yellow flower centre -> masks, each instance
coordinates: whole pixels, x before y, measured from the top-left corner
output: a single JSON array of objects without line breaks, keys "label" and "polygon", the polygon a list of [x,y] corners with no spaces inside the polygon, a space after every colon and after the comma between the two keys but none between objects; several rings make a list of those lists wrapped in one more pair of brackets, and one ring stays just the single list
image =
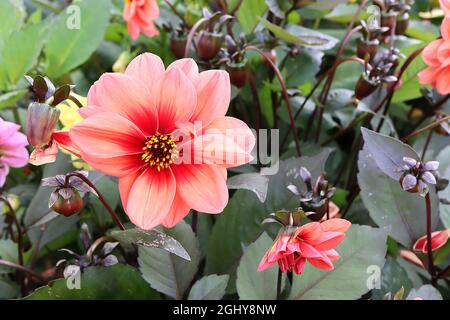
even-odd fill
[{"label": "yellow flower centre", "polygon": [[143,148],[142,147],[143,153],[141,157],[143,161],[151,167],[155,167],[159,172],[162,169],[166,169],[173,163],[173,159],[178,155],[178,151],[176,149],[176,143],[170,135],[155,134],[147,139]]}]

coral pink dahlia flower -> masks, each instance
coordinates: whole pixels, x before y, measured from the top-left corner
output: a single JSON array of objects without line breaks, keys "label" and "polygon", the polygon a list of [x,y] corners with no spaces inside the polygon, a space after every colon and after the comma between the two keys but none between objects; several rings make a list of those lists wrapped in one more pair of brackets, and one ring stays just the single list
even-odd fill
[{"label": "coral pink dahlia flower", "polygon": [[450,13],[450,0],[439,0],[441,9],[443,10],[446,15],[449,15]]},{"label": "coral pink dahlia flower", "polygon": [[159,35],[159,31],[155,28],[154,21],[159,16],[160,12],[156,0],[125,0],[124,12],[123,13],[124,20],[128,22],[128,32],[132,39],[136,40],[141,32],[150,37],[154,36]]},{"label": "coral pink dahlia flower", "polygon": [[432,42],[423,50],[423,58],[425,62],[429,67],[419,73],[419,81],[423,84],[430,84],[442,95],[450,94],[450,16],[446,16],[443,21],[441,27],[441,32],[442,38]]},{"label": "coral pink dahlia flower", "polygon": [[317,268],[327,270],[331,270],[334,268],[332,263],[340,258],[339,254],[334,249],[342,242],[345,237],[345,232],[350,228],[351,223],[344,219],[336,219],[327,220],[322,222],[312,222],[304,225],[295,230],[291,236],[278,236],[273,247],[269,250],[263,258],[258,268],[258,271],[263,271],[278,262],[281,271],[293,271],[297,274],[301,274],[307,261]]},{"label": "coral pink dahlia flower", "polygon": [[255,139],[251,131],[245,123],[237,119],[225,116],[230,102],[230,81],[226,71],[212,70],[199,73],[196,63],[191,59],[181,59],[171,64],[166,71],[160,58],[147,52],[134,59],[123,74],[113,73],[104,74],[91,88],[88,94],[88,105],[78,111],[85,119],[73,126],[69,132],[74,148],[89,165],[106,174],[119,177],[119,189],[124,209],[132,222],[142,229],[150,229],[160,224],[170,228],[184,218],[191,208],[204,213],[221,213],[228,202],[227,177],[227,167],[239,166],[252,160],[250,153],[254,146]]},{"label": "coral pink dahlia flower", "polygon": [[28,152],[26,148],[28,144],[26,136],[19,131],[20,126],[14,123],[8,122],[0,118],[0,188],[5,184],[6,178],[9,172],[9,168],[12,167],[18,168],[23,167],[28,163]]}]

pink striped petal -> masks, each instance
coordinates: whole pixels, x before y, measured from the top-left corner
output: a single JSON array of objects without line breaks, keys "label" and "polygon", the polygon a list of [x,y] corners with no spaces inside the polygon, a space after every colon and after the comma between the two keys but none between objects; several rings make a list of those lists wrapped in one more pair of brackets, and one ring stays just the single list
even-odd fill
[{"label": "pink striped petal", "polygon": [[180,69],[191,81],[195,81],[199,76],[199,70],[197,64],[194,59],[188,58],[184,58],[175,61],[168,66],[167,70],[170,70],[175,67]]},{"label": "pink striped petal", "polygon": [[226,71],[216,70],[210,70],[201,73],[195,82],[197,94],[197,106],[194,113],[192,114],[191,121],[201,121],[203,126],[205,127],[215,119],[224,116],[228,109],[230,101],[231,91],[230,81],[228,73]]},{"label": "pink striped petal", "polygon": [[207,213],[221,213],[225,207],[228,201],[228,190],[226,184],[226,180],[222,171],[227,169],[214,166],[204,165],[175,165],[171,167],[175,176],[178,191],[186,204],[195,210]]},{"label": "pink striped petal", "polygon": [[150,94],[144,83],[126,74],[114,73],[108,73],[101,76],[99,80],[95,82],[92,87],[93,93],[89,95],[90,99],[96,102],[96,105],[100,107],[103,111],[116,113],[128,119],[135,124],[147,135],[155,133],[158,127],[158,118],[154,100]]},{"label": "pink striped petal", "polygon": [[190,208],[184,201],[181,196],[177,193],[176,194],[168,215],[162,222],[163,225],[167,228],[171,228],[175,226],[176,224],[182,220],[189,214]]},{"label": "pink striped petal", "polygon": [[148,168],[135,181],[129,193],[126,208],[126,212],[132,222],[141,229],[148,230],[160,225],[167,217],[170,212],[175,195],[176,189],[175,178],[170,170],[162,170],[161,172]]},{"label": "pink striped petal", "polygon": [[150,53],[145,53],[140,55],[133,59],[125,70],[125,74],[126,74],[137,79],[140,79],[148,89],[155,85],[162,77],[164,73],[165,69],[163,62],[160,57],[154,54]]}]

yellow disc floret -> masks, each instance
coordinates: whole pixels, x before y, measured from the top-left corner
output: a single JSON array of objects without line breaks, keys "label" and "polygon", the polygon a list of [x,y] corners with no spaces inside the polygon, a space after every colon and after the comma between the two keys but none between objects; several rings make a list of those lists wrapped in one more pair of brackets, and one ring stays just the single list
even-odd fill
[{"label": "yellow disc floret", "polygon": [[147,139],[143,148],[142,147],[143,153],[141,157],[144,162],[149,164],[152,168],[154,165],[159,172],[162,169],[166,169],[173,163],[173,159],[178,155],[176,148],[176,142],[172,139],[170,135],[156,134],[147,138]]}]

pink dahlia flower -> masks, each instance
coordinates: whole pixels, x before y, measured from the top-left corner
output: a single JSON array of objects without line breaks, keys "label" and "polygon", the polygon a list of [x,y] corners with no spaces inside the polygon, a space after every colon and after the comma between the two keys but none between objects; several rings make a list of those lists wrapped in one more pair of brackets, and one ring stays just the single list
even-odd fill
[{"label": "pink dahlia flower", "polygon": [[141,32],[150,37],[154,36],[159,35],[159,31],[155,28],[154,21],[159,16],[160,12],[156,0],[125,0],[124,12],[123,13],[124,20],[128,22],[128,32],[132,39],[136,40]]},{"label": "pink dahlia flower", "polygon": [[423,59],[428,66],[429,67],[419,73],[419,81],[423,84],[430,84],[442,95],[450,94],[450,16],[446,16],[443,21],[441,27],[441,32],[442,38],[432,42],[423,50]]},{"label": "pink dahlia flower", "polygon": [[[204,213],[221,213],[228,202],[227,177],[227,168],[242,165],[252,160],[251,152],[256,141],[251,131],[245,123],[235,118],[225,116],[230,102],[230,80],[226,71],[212,70],[199,73],[196,63],[191,59],[181,59],[171,64],[166,71],[160,58],[148,52],[134,59],[123,74],[113,73],[104,74],[91,88],[88,94],[88,105],[78,111],[85,119],[73,126],[69,132],[73,150],[79,154],[84,161],[105,174],[119,177],[119,189],[124,209],[132,222],[141,229],[150,229],[160,224],[170,228],[184,218],[191,208]],[[69,141],[61,141],[61,135],[58,142],[68,148]]]},{"label": "pink dahlia flower", "polygon": [[0,118],[0,188],[5,184],[6,176],[8,175],[10,167],[18,168],[26,166],[28,162],[28,153],[26,147],[28,144],[26,136],[19,131],[20,126],[14,123],[8,122]]},{"label": "pink dahlia flower", "polygon": [[278,263],[281,271],[293,271],[297,274],[301,274],[307,261],[316,268],[327,270],[333,270],[333,262],[341,258],[335,249],[345,238],[345,232],[350,228],[351,224],[349,221],[335,218],[320,222],[314,222],[303,225],[294,231],[290,236],[281,231],[274,244],[265,255],[259,265],[258,271],[262,271],[270,267],[275,263]]}]

